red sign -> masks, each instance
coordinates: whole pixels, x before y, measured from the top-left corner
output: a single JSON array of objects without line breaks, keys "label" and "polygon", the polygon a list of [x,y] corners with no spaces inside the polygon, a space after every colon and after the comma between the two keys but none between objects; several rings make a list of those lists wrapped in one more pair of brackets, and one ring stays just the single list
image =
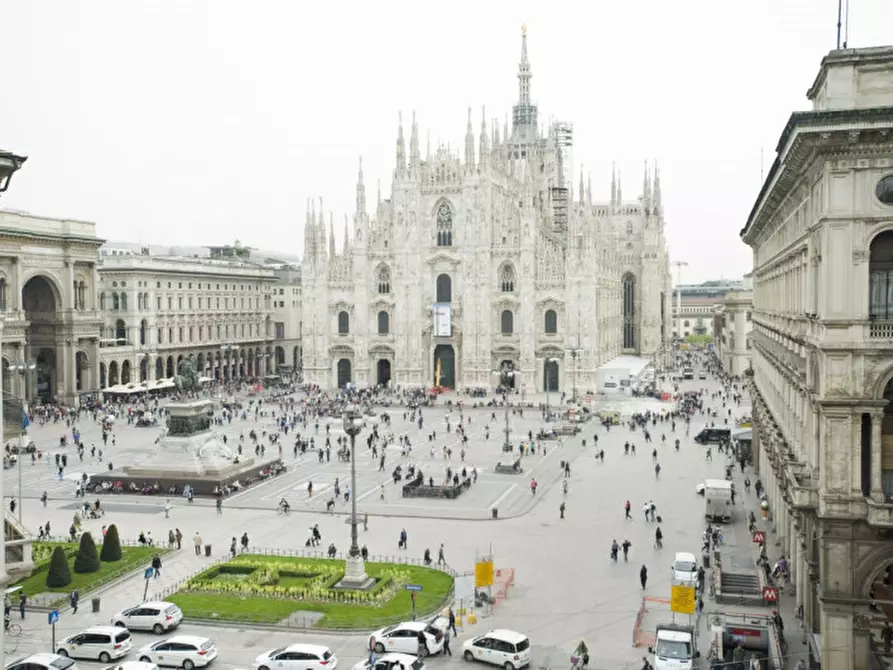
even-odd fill
[{"label": "red sign", "polygon": [[762,590],[762,594],[765,601],[770,602],[776,602],[778,599],[778,588],[771,586],[765,586]]},{"label": "red sign", "polygon": [[762,544],[765,542],[765,533],[762,531],[754,531],[752,537],[753,543]]}]

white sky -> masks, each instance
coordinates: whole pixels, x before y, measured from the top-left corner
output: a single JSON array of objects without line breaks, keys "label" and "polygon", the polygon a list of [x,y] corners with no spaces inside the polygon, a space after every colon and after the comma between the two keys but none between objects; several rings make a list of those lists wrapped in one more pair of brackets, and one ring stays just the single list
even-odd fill
[{"label": "white sky", "polygon": [[[196,0],[0,0],[3,64],[0,68],[0,147],[30,156],[2,201],[3,208],[96,221],[101,237],[150,243],[219,244],[239,239],[247,245],[301,253],[306,198],[323,196],[341,234],[345,214],[353,215],[358,155],[363,155],[370,211],[374,204],[377,178],[387,198],[394,164],[397,112],[403,110],[407,128],[413,109],[419,117],[423,153],[428,130],[432,140],[462,147],[469,105],[477,133],[483,104],[489,117],[503,118],[516,98],[521,23],[528,24],[533,96],[545,121],[554,116],[575,123],[574,163],[592,173],[593,197],[609,198],[611,161],[622,170],[625,199],[640,194],[644,159],[659,160],[671,257],[688,262],[683,283],[740,275],[751,268],[751,254],[737,236],[760,188],[760,150],[768,170],[779,134],[792,110],[808,108],[805,95],[823,56],[836,45],[837,0],[634,0],[569,3],[536,1],[336,2]],[[893,0],[850,0],[850,47],[872,46],[892,41]]]}]

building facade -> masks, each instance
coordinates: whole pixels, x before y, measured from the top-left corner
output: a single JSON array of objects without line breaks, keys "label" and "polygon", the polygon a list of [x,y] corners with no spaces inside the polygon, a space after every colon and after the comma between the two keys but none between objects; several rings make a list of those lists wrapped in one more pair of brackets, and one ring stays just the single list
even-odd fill
[{"label": "building facade", "polygon": [[725,372],[730,375],[740,377],[751,368],[751,343],[753,295],[750,285],[750,277],[747,276],[741,290],[731,291],[726,294],[721,304],[717,306],[714,321],[714,350]]},{"label": "building facade", "polygon": [[669,308],[670,282],[659,173],[645,171],[642,196],[634,202],[624,200],[619,176],[614,176],[609,203],[596,203],[581,173],[577,190],[572,168],[573,126],[556,121],[543,136],[532,96],[526,32],[522,36],[518,102],[513,109],[511,127],[488,126],[485,113],[476,137],[470,112],[461,156],[443,146],[421,155],[418,126],[414,117],[407,148],[400,121],[390,199],[377,201],[369,215],[361,162],[352,231],[345,220],[344,245],[336,250],[331,214],[327,223],[322,202],[308,206],[303,267],[303,379],[327,387],[386,383],[457,388],[488,388],[498,384],[498,371],[508,362],[520,373],[520,388],[532,392],[569,390],[574,379],[579,389],[595,389],[597,367],[624,352],[657,358],[670,350]]},{"label": "building facade", "polygon": [[302,332],[303,328],[301,268],[296,265],[286,265],[275,268],[276,283],[273,287],[272,306],[272,313],[274,333],[274,356],[277,374],[291,373],[300,378],[302,367]]},{"label": "building facade", "polygon": [[[2,347],[3,390],[28,401],[76,403],[80,394],[94,391],[98,386],[101,317],[96,299],[100,240],[96,236],[95,223],[47,218],[3,210],[0,214],[0,310],[3,314]],[[21,366],[22,375],[9,372],[10,366]]]},{"label": "building facade", "polygon": [[276,271],[243,259],[237,248],[211,248],[209,258],[152,255],[148,248],[139,254],[111,248],[103,255],[99,270],[100,282],[98,302],[103,318],[100,346],[99,388],[167,379],[175,376],[182,359],[192,359],[200,375],[222,381],[262,377],[275,371],[276,361],[273,300],[279,299]]},{"label": "building facade", "polygon": [[841,670],[869,668],[869,644],[872,622],[866,614],[871,592],[880,600],[893,600],[890,590],[880,581],[893,559],[893,358],[893,47],[831,51],[825,58],[808,94],[813,109],[791,115],[778,143],[777,156],[741,234],[754,256],[753,330],[752,337],[755,460],[768,494],[780,551],[790,558],[798,603],[804,608],[805,627],[823,666]]},{"label": "building facade", "polygon": [[742,288],[742,283],[738,281],[714,280],[695,285],[683,285],[674,287],[675,300],[672,311],[673,337],[683,338],[694,335],[698,336],[712,334],[713,320],[718,305],[722,304],[729,292],[738,290]]}]

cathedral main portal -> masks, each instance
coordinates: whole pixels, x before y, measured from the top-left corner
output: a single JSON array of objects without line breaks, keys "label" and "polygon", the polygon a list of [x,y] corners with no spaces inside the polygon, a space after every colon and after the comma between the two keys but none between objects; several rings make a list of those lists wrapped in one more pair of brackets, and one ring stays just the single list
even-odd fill
[{"label": "cathedral main portal", "polygon": [[455,352],[454,348],[450,345],[440,344],[435,347],[434,354],[434,375],[433,384],[444,388],[455,389],[456,385]]}]

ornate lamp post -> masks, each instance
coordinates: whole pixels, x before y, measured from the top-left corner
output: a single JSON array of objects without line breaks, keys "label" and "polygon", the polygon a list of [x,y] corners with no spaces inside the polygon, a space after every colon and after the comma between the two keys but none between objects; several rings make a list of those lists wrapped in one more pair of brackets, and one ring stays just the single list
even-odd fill
[{"label": "ornate lamp post", "polygon": [[503,451],[513,451],[513,446],[511,440],[510,417],[510,410],[508,397],[509,393],[509,388],[512,387],[516,374],[513,363],[507,361],[503,363],[500,372],[500,382],[504,390],[505,418],[505,438],[503,446]]},{"label": "ornate lamp post", "polygon": [[0,192],[6,191],[13,175],[17,170],[21,168],[28,157],[19,156],[4,150],[0,150]]},{"label": "ornate lamp post", "polygon": [[357,407],[351,406],[343,415],[343,427],[346,434],[350,437],[351,451],[350,467],[351,481],[351,544],[346,562],[344,578],[338,583],[342,588],[359,589],[366,589],[374,582],[365,572],[364,563],[358,543],[357,493],[356,482],[356,438],[363,429],[363,416]]},{"label": "ornate lamp post", "polygon": [[572,397],[572,402],[576,403],[577,397],[577,358],[581,355],[582,351],[579,341],[579,334],[577,337],[577,346],[568,350],[572,358],[573,364],[573,374]]},{"label": "ornate lamp post", "polygon": [[8,369],[10,373],[17,373],[22,379],[22,406],[23,412],[22,427],[17,464],[18,491],[17,514],[18,521],[21,523],[22,519],[22,461],[25,450],[28,444],[28,436],[27,429],[29,421],[27,417],[28,411],[28,406],[26,399],[28,396],[28,380],[30,376],[37,368],[36,362],[32,360],[23,360],[18,363],[10,365]]}]

